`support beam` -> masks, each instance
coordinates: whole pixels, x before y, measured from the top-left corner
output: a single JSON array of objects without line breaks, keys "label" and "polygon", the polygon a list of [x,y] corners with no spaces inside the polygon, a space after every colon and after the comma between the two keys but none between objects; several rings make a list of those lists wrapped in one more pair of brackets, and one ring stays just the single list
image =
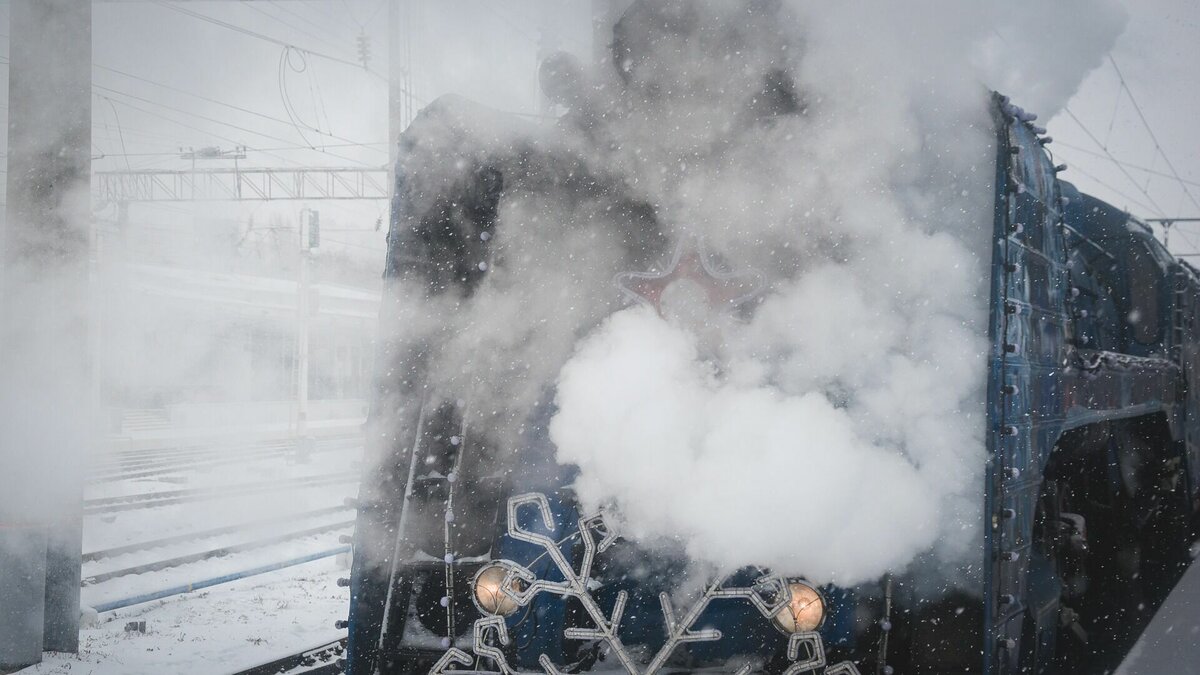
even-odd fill
[{"label": "support beam", "polygon": [[94,173],[97,200],[115,203],[188,201],[363,200],[389,199],[387,171],[382,169],[314,167],[310,168],[221,168],[178,170],[108,171]]},{"label": "support beam", "polygon": [[90,233],[89,194],[91,103],[91,2],[78,0],[11,0],[7,201],[7,218],[0,233],[0,447],[4,460],[0,473],[0,669],[40,662],[42,650],[77,651],[81,546],[81,471],[93,429],[88,344],[90,319],[89,274]]}]

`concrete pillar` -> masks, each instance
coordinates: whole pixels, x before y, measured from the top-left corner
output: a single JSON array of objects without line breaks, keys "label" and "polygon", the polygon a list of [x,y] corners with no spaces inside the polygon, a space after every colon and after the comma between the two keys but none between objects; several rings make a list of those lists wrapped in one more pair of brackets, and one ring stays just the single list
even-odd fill
[{"label": "concrete pillar", "polygon": [[89,343],[90,164],[91,90],[91,2],[87,0],[11,0],[7,201],[7,219],[0,233],[0,669],[39,662],[42,650],[77,651],[78,645],[82,471],[94,430]]}]

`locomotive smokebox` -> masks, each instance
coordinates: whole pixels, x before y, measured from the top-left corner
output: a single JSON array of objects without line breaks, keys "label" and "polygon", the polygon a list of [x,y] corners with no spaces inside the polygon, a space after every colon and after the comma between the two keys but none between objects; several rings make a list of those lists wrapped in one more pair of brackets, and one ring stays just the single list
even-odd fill
[{"label": "locomotive smokebox", "polygon": [[633,4],[613,27],[612,64],[624,87],[640,99],[650,101],[663,99],[704,100],[719,92],[737,97],[753,107],[760,117],[797,112],[803,108],[795,83],[789,72],[789,62],[799,58],[802,47],[781,29],[783,12],[780,0],[743,0],[739,2],[723,2],[719,0],[642,0]]}]

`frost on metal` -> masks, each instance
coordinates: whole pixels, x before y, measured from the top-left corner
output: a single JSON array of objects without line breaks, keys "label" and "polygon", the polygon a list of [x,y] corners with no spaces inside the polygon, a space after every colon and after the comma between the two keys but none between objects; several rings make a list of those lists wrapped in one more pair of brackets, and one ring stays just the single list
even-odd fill
[{"label": "frost on metal", "polygon": [[[667,593],[659,594],[668,638],[648,665],[640,666],[622,642],[618,632],[628,596],[625,591],[619,592],[611,616],[604,614],[590,591],[597,586],[591,577],[595,554],[605,551],[618,537],[600,513],[578,520],[578,535],[585,548],[579,568],[575,569],[554,540],[548,536],[525,529],[519,524],[518,511],[524,506],[536,506],[548,531],[555,531],[553,516],[546,495],[531,493],[509,498],[508,511],[508,536],[541,547],[564,577],[564,581],[554,582],[538,578],[527,568],[509,560],[497,561],[508,571],[499,589],[522,606],[527,606],[539,592],[578,599],[593,624],[591,628],[571,627],[564,631],[566,639],[604,641],[611,654],[630,675],[652,675],[660,671],[678,647],[686,643],[721,640],[721,631],[713,629],[692,630],[709,603],[716,599],[741,599],[749,601],[768,621],[791,601],[786,579],[772,575],[759,578],[752,587],[726,587],[727,576],[718,577],[709,583],[700,598],[680,618]],[[509,663],[503,649],[510,641],[504,617],[487,616],[474,622],[473,655],[459,648],[451,648],[435,663],[429,675],[455,674],[520,675]],[[857,668],[848,660],[827,668],[823,642],[818,632],[804,632],[791,635],[786,654],[791,663],[782,675],[796,675],[824,670],[825,675],[859,675]],[[546,675],[563,675],[544,653],[538,660]],[[478,669],[479,663],[485,660],[494,664],[495,670]],[[752,668],[747,664],[736,675],[747,675]]]}]

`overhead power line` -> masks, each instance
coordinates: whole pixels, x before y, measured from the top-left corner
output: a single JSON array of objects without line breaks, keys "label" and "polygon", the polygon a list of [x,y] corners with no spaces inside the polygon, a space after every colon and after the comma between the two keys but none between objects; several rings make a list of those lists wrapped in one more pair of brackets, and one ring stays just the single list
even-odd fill
[{"label": "overhead power line", "polygon": [[[1104,143],[1084,125],[1082,121],[1074,114],[1068,106],[1064,105],[1063,110],[1096,145],[1102,150],[1104,154],[1146,198],[1147,200],[1160,215],[1164,214],[1163,210],[1141,185],[1129,174],[1127,170],[1109,151]],[[993,33],[1006,45],[1010,44],[1006,37],[997,29],[993,28]],[[1111,187],[1101,183],[1118,194],[1122,194]],[[1093,176],[1088,176],[1095,180],[1100,181]],[[1084,175],[1089,175],[1084,172],[1079,171]]]},{"label": "overhead power line", "polygon": [[[1141,165],[1123,160],[1118,160],[1120,164],[1127,168],[1147,173],[1148,174],[1169,178],[1174,178],[1173,174],[1146,167]],[[1104,154],[1100,153],[1056,139],[1055,145],[1098,158],[1106,158]],[[1183,179],[1181,182],[1185,184],[1200,187],[1200,182]]]},{"label": "overhead power line", "polygon": [[1110,52],[1108,59],[1118,77],[1121,86],[1128,96],[1138,116],[1154,144],[1156,150],[1162,157],[1166,165],[1180,185],[1184,192],[1196,207],[1200,209],[1200,203],[1191,192],[1166,154],[1158,140],[1134,94],[1125,79],[1114,58]]},{"label": "overhead power line", "polygon": [[[333,43],[326,38],[292,22],[256,6],[257,3],[245,3],[244,6],[248,9],[256,12],[280,24],[318,41],[326,45],[335,49],[341,49],[344,47]],[[283,8],[273,5],[277,9],[283,9]]]},{"label": "overhead power line", "polygon": [[[293,16],[319,31],[326,32],[330,31],[334,27],[327,23],[320,23],[307,16],[303,13],[297,11],[275,0],[266,0],[268,4],[283,13]],[[348,24],[343,23],[342,26],[349,28]],[[353,36],[355,32],[349,34]]]},{"label": "overhead power line", "polygon": [[[125,128],[122,133],[128,137],[140,137],[148,143],[152,142],[162,144],[169,148],[177,148],[190,144],[186,142],[179,142],[178,136],[150,132],[135,128]],[[119,140],[117,132],[109,120],[106,118],[93,121],[93,136],[102,136],[114,141]],[[130,155],[135,156],[135,152]]]},{"label": "overhead power line", "polygon": [[[220,134],[211,130],[197,127],[167,116],[135,105],[126,101],[122,101],[118,100],[117,102],[131,109],[136,110],[145,114],[165,120],[182,127],[203,133],[214,138],[222,140],[238,145],[243,144],[239,140],[226,136]],[[285,162],[296,163],[295,161],[273,153],[265,153]],[[100,93],[94,92],[94,95],[106,100],[116,100]]]},{"label": "overhead power line", "polygon": [[[287,120],[223,101],[192,92],[170,85],[152,80],[111,67],[95,64],[95,68],[110,72],[168,90],[231,109],[266,120],[292,127],[293,123]],[[340,136],[331,132],[313,129],[316,134],[342,141],[348,146],[353,145],[364,147],[370,147],[374,143],[364,143]],[[314,149],[310,144],[309,148]]]},{"label": "overhead power line", "polygon": [[1157,207],[1152,207],[1137,198],[1131,196],[1119,189],[1096,176],[1080,168],[1078,163],[1071,163],[1071,171],[1086,177],[1115,194],[1123,198],[1132,204],[1148,211],[1153,211]]},{"label": "overhead power line", "polygon": [[298,50],[310,55],[364,70],[382,81],[386,82],[387,78],[369,69],[363,69],[360,63],[322,52],[302,47],[294,44],[196,11],[162,0],[149,0],[163,7],[250,37],[254,37],[279,46]]},{"label": "overhead power line", "polygon": [[[222,120],[184,109],[179,108],[149,99],[99,85],[93,85],[94,89],[106,92],[170,110],[212,123],[218,124],[280,142],[287,143],[293,143],[294,141],[277,136],[238,125]],[[357,159],[311,147],[311,149],[334,157],[366,166],[372,165]],[[118,101],[125,105],[130,105],[125,101]],[[228,139],[232,142],[241,144],[239,142]]]},{"label": "overhead power line", "polygon": [[1165,215],[1165,211],[1147,191],[1109,151],[1104,145],[1083,123],[1071,110],[1068,106],[1064,106],[1063,110],[1079,127],[1103,152],[1107,157],[1146,198],[1147,200],[1160,215]]},{"label": "overhead power line", "polygon": [[346,0],[342,0],[342,4],[346,11],[346,15],[357,26],[360,31],[365,31],[367,26],[391,0],[380,0],[374,11],[363,21],[358,21],[355,17],[354,11]]},{"label": "overhead power line", "polygon": [[125,162],[127,170],[131,170],[131,168],[124,139],[124,135],[119,116],[114,103],[110,98],[108,102],[113,114],[117,126],[118,136],[123,154],[125,155]]},{"label": "overhead power line", "polygon": [[[344,12],[329,8],[331,3],[319,3],[310,7],[315,11],[319,13],[331,20],[337,22],[341,26],[355,34],[364,28],[350,17],[351,11]],[[394,0],[382,0],[386,3]],[[273,4],[275,0],[270,0]]]}]

